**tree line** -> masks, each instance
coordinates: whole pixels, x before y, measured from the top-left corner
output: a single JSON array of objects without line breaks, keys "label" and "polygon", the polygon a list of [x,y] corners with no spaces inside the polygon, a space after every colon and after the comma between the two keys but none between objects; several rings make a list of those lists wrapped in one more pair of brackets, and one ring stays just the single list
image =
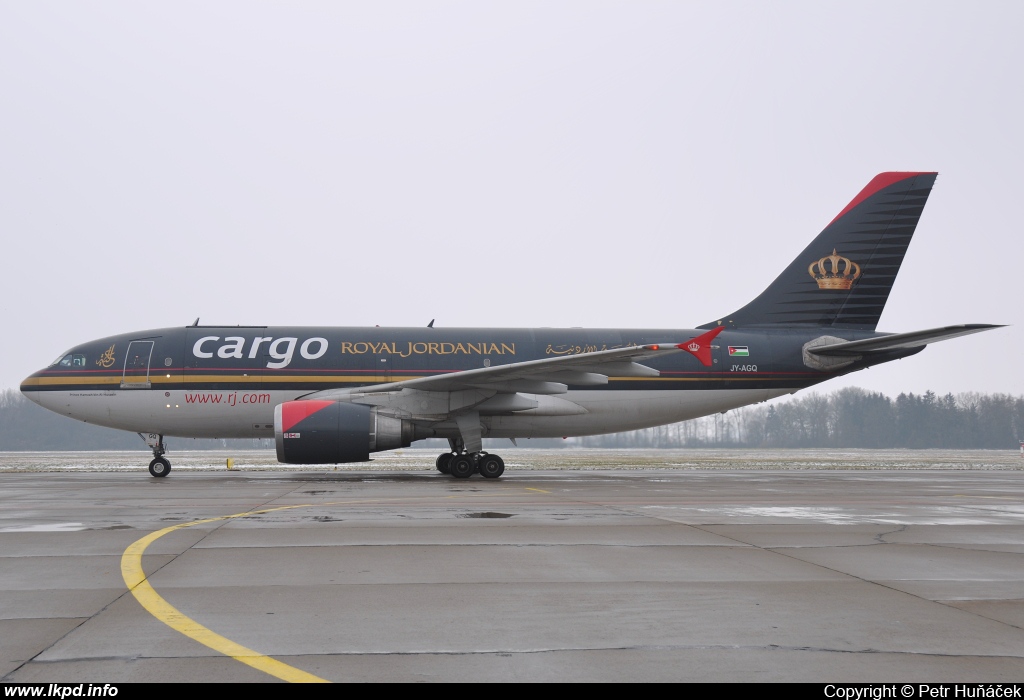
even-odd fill
[{"label": "tree line", "polygon": [[1001,394],[959,393],[941,397],[930,391],[921,394],[901,393],[896,398],[858,388],[845,388],[826,394],[813,393],[773,403],[750,406],[681,423],[627,433],[582,438],[583,446],[606,447],[756,447],[800,448],[805,447],[946,449],[1017,449],[1024,438],[1024,397]]},{"label": "tree line", "polygon": [[[850,448],[876,448],[1017,449],[1024,436],[1024,396],[973,393],[939,396],[930,391],[923,394],[901,393],[895,398],[857,388],[845,388],[826,394],[810,393],[803,396],[738,409],[680,423],[624,433],[556,441],[524,440],[524,446],[542,447],[677,448],[696,447],[775,448],[829,447]],[[0,391],[0,451],[65,450],[144,450],[144,445],[136,434],[87,424],[52,413],[24,398],[17,390]],[[273,439],[226,440],[169,438],[172,449],[273,448]]]}]

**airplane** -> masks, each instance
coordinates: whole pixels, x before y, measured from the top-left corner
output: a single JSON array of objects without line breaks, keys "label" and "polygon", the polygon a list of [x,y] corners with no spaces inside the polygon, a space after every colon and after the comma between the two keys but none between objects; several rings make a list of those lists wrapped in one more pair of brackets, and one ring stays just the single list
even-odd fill
[{"label": "airplane", "polygon": [[582,436],[633,430],[682,421],[772,399],[854,371],[914,355],[930,343],[1001,327],[989,324],[969,324],[892,334],[875,329],[938,173],[931,172],[885,172],[876,176],[757,298],[738,310],[693,329],[562,329],[433,328],[403,328],[212,326],[193,325],[123,334],[79,344],[20,384],[25,397],[53,411],[89,423],[140,433],[154,454],[148,470],[156,478],[170,473],[165,436],[233,438],[274,437],[278,460],[290,464],[334,464],[367,461],[371,453],[405,447],[427,437],[447,438],[451,450],[436,457],[435,469],[456,478],[499,478],[506,468],[500,456],[483,450],[482,438],[529,438]]}]

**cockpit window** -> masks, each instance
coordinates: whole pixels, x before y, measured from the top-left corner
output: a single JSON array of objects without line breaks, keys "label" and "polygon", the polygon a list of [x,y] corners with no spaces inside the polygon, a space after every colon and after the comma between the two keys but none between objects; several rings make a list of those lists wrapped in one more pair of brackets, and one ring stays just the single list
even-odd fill
[{"label": "cockpit window", "polygon": [[73,354],[69,353],[55,360],[50,366],[58,366],[62,368],[69,368],[86,367],[86,360],[84,354]]}]

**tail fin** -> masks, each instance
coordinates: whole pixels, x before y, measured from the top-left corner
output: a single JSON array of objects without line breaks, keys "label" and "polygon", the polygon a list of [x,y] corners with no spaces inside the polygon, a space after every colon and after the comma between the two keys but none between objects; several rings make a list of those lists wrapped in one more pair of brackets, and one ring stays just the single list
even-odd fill
[{"label": "tail fin", "polygon": [[876,176],[761,295],[736,312],[701,328],[723,325],[731,327],[774,327],[839,326],[850,329],[875,329],[936,177],[937,173],[886,172]]}]

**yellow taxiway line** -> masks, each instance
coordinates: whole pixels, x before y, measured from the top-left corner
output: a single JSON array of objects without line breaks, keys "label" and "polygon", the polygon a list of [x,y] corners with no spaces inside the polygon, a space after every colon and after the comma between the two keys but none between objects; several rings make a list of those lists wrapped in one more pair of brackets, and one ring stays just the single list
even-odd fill
[{"label": "yellow taxiway line", "polygon": [[149,583],[142,565],[142,556],[148,546],[158,539],[174,531],[188,527],[212,522],[294,508],[309,507],[309,505],[296,505],[242,513],[195,521],[171,526],[152,533],[138,540],[128,547],[122,555],[121,568],[123,578],[129,590],[143,607],[156,618],[175,630],[213,650],[275,677],[288,682],[307,682],[324,683],[328,681],[236,643],[220,635],[185,615],[161,597]]},{"label": "yellow taxiway line", "polygon": [[[288,682],[325,683],[329,681],[289,665],[232,641],[190,618],[170,604],[152,587],[143,569],[142,558],[147,547],[160,538],[172,532],[197,525],[291,509],[345,504],[353,501],[291,505],[250,511],[174,525],[151,533],[134,542],[124,551],[121,561],[121,573],[128,589],[145,610],[169,627],[215,651],[277,678]],[[403,498],[393,499],[379,499],[374,502],[408,500]],[[541,489],[527,488],[524,490],[551,493]],[[507,490],[504,494],[492,493],[493,496],[510,494]],[[453,495],[445,498],[456,499],[461,496]]]}]

